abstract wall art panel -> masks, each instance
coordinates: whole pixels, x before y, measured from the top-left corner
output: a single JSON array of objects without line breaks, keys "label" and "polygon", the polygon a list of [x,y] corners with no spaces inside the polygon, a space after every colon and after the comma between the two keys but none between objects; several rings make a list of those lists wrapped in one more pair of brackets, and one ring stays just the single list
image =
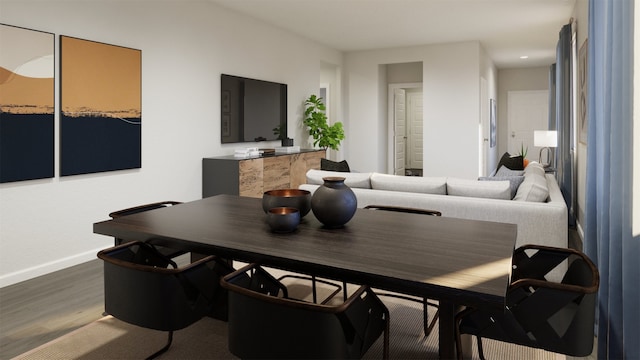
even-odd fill
[{"label": "abstract wall art panel", "polygon": [[64,36],[60,36],[60,54],[61,58],[60,83],[61,92],[60,137],[60,171],[62,176],[74,175],[137,168],[141,168],[141,51],[134,49]]},{"label": "abstract wall art panel", "polygon": [[55,41],[54,34],[7,25],[0,23],[0,183],[48,178],[54,177],[54,46]]}]

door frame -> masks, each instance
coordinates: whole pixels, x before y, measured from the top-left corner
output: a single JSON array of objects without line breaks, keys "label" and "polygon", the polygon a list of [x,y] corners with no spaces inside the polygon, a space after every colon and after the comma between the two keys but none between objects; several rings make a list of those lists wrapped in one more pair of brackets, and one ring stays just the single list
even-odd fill
[{"label": "door frame", "polygon": [[387,107],[388,111],[387,120],[387,147],[388,151],[387,156],[387,174],[394,174],[395,170],[395,150],[394,127],[394,97],[395,89],[414,89],[416,88],[423,89],[423,82],[417,82],[415,83],[400,83],[388,84],[388,102]]}]

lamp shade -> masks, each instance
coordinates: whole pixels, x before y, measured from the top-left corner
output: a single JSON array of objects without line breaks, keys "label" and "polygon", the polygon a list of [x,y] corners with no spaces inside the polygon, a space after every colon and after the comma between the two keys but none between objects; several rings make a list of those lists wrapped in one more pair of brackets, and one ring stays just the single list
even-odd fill
[{"label": "lamp shade", "polygon": [[553,148],[557,147],[557,131],[534,131],[534,146],[539,147],[553,147]]}]

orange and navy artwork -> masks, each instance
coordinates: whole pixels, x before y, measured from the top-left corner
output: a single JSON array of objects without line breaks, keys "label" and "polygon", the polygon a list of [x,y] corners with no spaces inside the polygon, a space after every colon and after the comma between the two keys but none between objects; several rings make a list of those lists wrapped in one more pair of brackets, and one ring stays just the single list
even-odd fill
[{"label": "orange and navy artwork", "polygon": [[61,107],[60,114],[60,171],[63,176],[129,169],[141,168],[141,50],[107,44],[60,35],[61,79],[60,90]]},{"label": "orange and navy artwork", "polygon": [[0,88],[0,183],[49,178],[54,176],[54,55],[54,34],[4,24],[0,24]]}]

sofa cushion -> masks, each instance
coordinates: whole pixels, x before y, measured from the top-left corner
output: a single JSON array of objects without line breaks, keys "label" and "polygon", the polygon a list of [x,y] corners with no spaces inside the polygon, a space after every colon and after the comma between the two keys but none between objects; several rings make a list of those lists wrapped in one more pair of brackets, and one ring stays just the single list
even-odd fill
[{"label": "sofa cushion", "polygon": [[524,180],[524,176],[499,176],[498,175],[491,177],[481,177],[477,180],[484,181],[509,181],[510,185],[510,194],[512,200],[514,198],[520,185],[521,185]]},{"label": "sofa cushion", "polygon": [[496,172],[494,176],[498,177],[511,176],[523,176],[525,171],[526,170],[514,170],[510,169],[503,165],[496,171]]},{"label": "sofa cushion", "polygon": [[542,202],[546,202],[549,196],[549,192],[546,178],[544,174],[544,170],[542,170],[542,176],[538,170],[531,169],[531,170],[525,172],[525,179],[518,189],[513,200],[519,201]]},{"label": "sofa cushion", "polygon": [[549,194],[547,187],[543,187],[538,184],[534,182],[530,182],[526,183],[523,183],[519,188],[513,200],[518,201],[542,202],[546,202]]},{"label": "sofa cushion", "polygon": [[373,173],[370,178],[371,182],[371,188],[379,190],[402,191],[407,192],[422,193],[446,195],[446,177],[430,177],[408,176],[388,175],[390,174]]},{"label": "sofa cushion", "polygon": [[511,198],[510,181],[481,181],[465,179],[451,178],[447,178],[447,191],[448,195],[484,198],[488,198],[510,200]]},{"label": "sofa cushion", "polygon": [[536,175],[544,177],[545,176],[545,172],[544,168],[540,163],[536,162],[530,162],[526,168],[524,169],[524,173],[525,175],[532,174],[536,174]]},{"label": "sofa cushion", "polygon": [[350,172],[350,169],[348,164],[346,160],[343,160],[339,162],[333,161],[325,158],[321,158],[321,170],[333,171],[344,172]]},{"label": "sofa cushion", "polygon": [[371,188],[371,184],[370,179],[371,173],[336,172],[332,171],[321,170],[311,169],[306,174],[307,183],[320,185],[324,184],[323,177],[341,177],[345,178],[345,184],[350,187],[359,188]]}]

